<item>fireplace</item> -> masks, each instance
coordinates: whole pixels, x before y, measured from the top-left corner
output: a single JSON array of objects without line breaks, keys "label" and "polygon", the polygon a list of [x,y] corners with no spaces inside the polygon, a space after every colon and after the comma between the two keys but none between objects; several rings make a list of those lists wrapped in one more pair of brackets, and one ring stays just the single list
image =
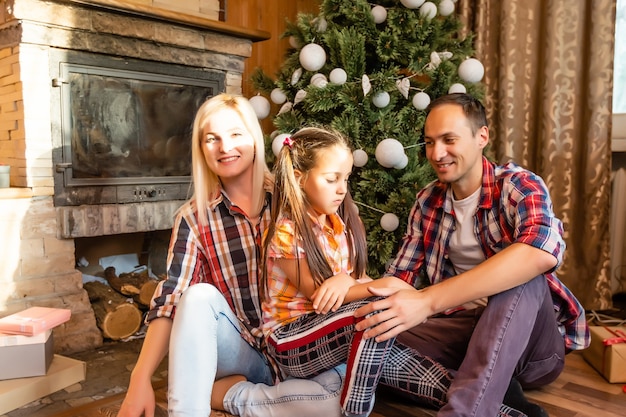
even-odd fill
[{"label": "fireplace", "polygon": [[183,14],[123,0],[14,0],[0,3],[0,76],[2,83],[0,114],[0,164],[11,165],[11,188],[0,190],[0,232],[3,238],[3,249],[0,253],[0,317],[37,305],[72,309],[71,320],[54,330],[55,350],[60,353],[80,351],[101,345],[102,339],[76,263],[77,246],[83,238],[125,240],[131,235],[164,233],[171,228],[175,212],[189,195],[189,128],[196,108],[208,97],[224,91],[235,94],[242,92],[244,61],[251,53],[252,43],[269,38],[266,32],[235,27],[194,14]]},{"label": "fireplace", "polygon": [[52,74],[52,85],[58,89],[59,105],[52,108],[59,109],[60,137],[52,139],[60,144],[53,153],[55,194],[54,201],[56,206],[129,203],[149,201],[184,200],[189,197],[191,156],[190,140],[193,117],[202,102],[224,89],[225,76],[224,72],[132,59],[127,59],[74,51],[51,51],[52,68],[59,71]]}]

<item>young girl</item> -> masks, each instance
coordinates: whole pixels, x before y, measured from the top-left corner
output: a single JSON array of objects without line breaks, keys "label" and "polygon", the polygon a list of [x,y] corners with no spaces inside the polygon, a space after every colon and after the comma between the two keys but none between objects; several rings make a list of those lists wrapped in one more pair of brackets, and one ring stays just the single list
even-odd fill
[{"label": "young girl", "polygon": [[[364,340],[361,332],[356,332],[353,311],[369,301],[362,299],[370,295],[366,288],[374,283],[357,285],[358,279],[364,278],[367,261],[365,231],[348,190],[348,179],[352,171],[353,157],[346,138],[337,132],[316,128],[304,128],[286,140],[277,158],[271,220],[264,243],[265,267],[266,274],[263,280],[267,293],[263,303],[265,332],[269,350],[285,374],[305,378],[327,370],[347,360],[348,369],[341,397],[341,404],[343,415],[366,416],[372,410],[375,390],[394,340],[379,342],[373,339]],[[386,283],[404,287],[404,283],[391,277]]]}]

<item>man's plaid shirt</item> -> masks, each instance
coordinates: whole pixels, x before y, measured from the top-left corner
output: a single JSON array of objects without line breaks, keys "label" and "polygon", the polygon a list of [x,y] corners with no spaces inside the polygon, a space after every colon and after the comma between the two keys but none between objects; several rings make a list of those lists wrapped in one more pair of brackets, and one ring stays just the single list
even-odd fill
[{"label": "man's plaid shirt", "polygon": [[[475,219],[475,231],[486,259],[514,243],[521,242],[554,254],[560,266],[565,248],[562,236],[563,230],[561,221],[554,215],[550,198],[544,182],[539,176],[512,163],[500,167],[483,158],[483,183]],[[455,219],[451,199],[450,185],[435,181],[417,194],[416,202],[410,213],[407,231],[397,256],[387,271],[387,275],[394,275],[414,285],[418,282],[421,272],[434,284],[457,274],[448,256],[449,242],[455,227]],[[573,294],[556,276],[554,270],[545,274],[552,295],[556,319],[568,350],[584,349],[589,345],[590,335],[583,308]]]}]

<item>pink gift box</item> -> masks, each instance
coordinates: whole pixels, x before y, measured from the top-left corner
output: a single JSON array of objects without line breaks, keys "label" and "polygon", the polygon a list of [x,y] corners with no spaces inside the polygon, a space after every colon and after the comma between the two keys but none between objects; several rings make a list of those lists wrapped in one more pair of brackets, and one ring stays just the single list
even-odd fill
[{"label": "pink gift box", "polygon": [[9,315],[0,319],[0,332],[8,334],[15,334],[33,336],[46,330],[51,329],[69,320],[71,315],[71,310],[65,309],[42,307],[32,307],[20,312]]}]

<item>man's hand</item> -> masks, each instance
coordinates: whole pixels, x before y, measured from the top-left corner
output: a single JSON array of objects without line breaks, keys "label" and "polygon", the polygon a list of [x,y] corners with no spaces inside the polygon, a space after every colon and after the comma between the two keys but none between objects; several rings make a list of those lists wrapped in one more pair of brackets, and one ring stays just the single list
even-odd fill
[{"label": "man's hand", "polygon": [[406,330],[426,321],[429,315],[428,299],[422,292],[414,289],[380,288],[369,287],[369,291],[374,295],[387,297],[384,299],[371,302],[355,311],[355,317],[363,317],[375,311],[379,311],[356,324],[356,330],[366,330],[363,337],[368,338],[375,337],[377,342],[381,342],[396,336]]}]

